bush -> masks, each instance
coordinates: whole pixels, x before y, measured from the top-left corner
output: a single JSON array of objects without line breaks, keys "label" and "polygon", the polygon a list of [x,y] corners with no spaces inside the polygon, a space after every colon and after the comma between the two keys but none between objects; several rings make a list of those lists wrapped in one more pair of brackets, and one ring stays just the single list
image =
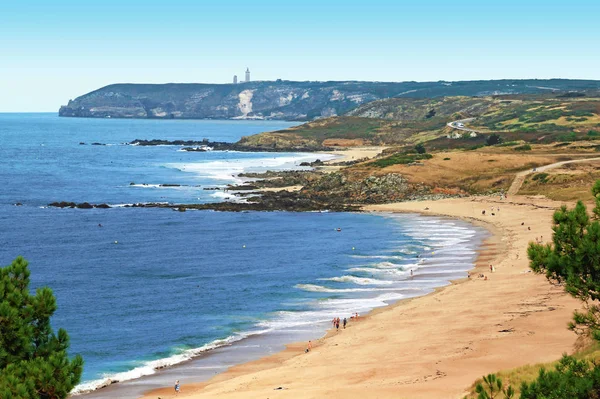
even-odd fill
[{"label": "bush", "polygon": [[376,166],[381,168],[398,164],[409,164],[418,161],[432,158],[432,154],[413,154],[399,153],[371,162],[370,165]]},{"label": "bush", "polygon": [[600,136],[600,132],[594,130],[590,130],[589,132],[588,130],[587,136],[592,137],[596,137]]},{"label": "bush", "polygon": [[545,184],[548,180],[549,173],[540,173],[535,175],[534,175],[532,179],[534,181],[538,181],[541,183]]},{"label": "bush", "polygon": [[528,384],[524,382],[521,387],[520,399],[579,399],[598,398],[600,394],[600,366],[595,365],[591,367],[590,363],[584,360],[580,361],[568,356],[563,356],[556,368],[556,371],[547,371],[542,368],[536,380]]},{"label": "bush", "polygon": [[452,159],[448,157],[447,157],[442,159],[445,161]]},{"label": "bush", "polygon": [[565,134],[558,137],[558,140],[564,142],[572,141],[576,141],[577,140],[577,136],[575,132],[570,132],[569,134]]},{"label": "bush", "polygon": [[502,142],[502,138],[497,134],[495,133],[493,133],[487,137],[485,141],[485,144],[488,146],[499,144]]},{"label": "bush", "polygon": [[508,142],[502,143],[497,146],[502,147],[516,146],[520,143],[517,141],[510,141]]},{"label": "bush", "polygon": [[422,143],[420,143],[415,146],[415,151],[419,154],[425,154],[427,151],[425,147]]},{"label": "bush", "polygon": [[518,146],[513,148],[514,151],[529,151],[533,148],[528,144],[526,144],[524,145]]},{"label": "bush", "polygon": [[466,149],[472,151],[485,147],[483,146],[485,145],[480,144],[472,146],[468,148]]}]

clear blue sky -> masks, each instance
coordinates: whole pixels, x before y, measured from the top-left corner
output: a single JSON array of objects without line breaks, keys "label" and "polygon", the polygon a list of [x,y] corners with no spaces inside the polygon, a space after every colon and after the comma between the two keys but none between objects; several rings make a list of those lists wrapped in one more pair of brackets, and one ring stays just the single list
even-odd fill
[{"label": "clear blue sky", "polygon": [[77,1],[63,0],[7,0],[0,2],[0,111],[55,111],[70,99],[105,85],[118,82],[151,83],[178,82],[230,82],[234,74],[242,77],[246,66],[250,67],[253,80],[337,80],[422,81],[515,78],[575,78],[600,79],[600,0],[544,1],[531,0],[475,1],[448,0],[392,1],[369,0],[355,1],[319,0],[281,1],[127,0]]}]

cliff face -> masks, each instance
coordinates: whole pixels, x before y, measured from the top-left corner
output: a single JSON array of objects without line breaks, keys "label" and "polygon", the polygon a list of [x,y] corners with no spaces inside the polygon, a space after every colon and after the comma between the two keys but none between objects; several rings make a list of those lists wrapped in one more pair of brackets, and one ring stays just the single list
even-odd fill
[{"label": "cliff face", "polygon": [[107,86],[79,97],[59,109],[59,116],[71,117],[154,118],[165,119],[249,119],[310,120],[344,114],[362,105],[376,100],[393,97],[427,98],[445,96],[478,96],[496,94],[542,93],[551,90],[583,90],[600,88],[600,81],[548,80],[445,82],[410,82],[396,83],[374,82],[294,82],[288,81],[243,83],[239,84],[116,84]]}]

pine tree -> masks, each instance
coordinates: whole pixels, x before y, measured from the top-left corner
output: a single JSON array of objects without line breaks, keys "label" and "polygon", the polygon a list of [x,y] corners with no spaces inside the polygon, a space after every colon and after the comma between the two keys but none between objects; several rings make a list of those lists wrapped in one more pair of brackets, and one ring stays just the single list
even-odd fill
[{"label": "pine tree", "polygon": [[69,337],[65,330],[59,329],[55,335],[50,324],[50,319],[57,307],[55,298],[51,289],[46,287],[37,289],[35,296],[29,294],[30,273],[27,261],[18,256],[11,265],[0,269],[0,399],[62,399],[67,397],[69,393],[80,380],[83,368],[83,359],[78,355],[72,359],[68,358]]},{"label": "pine tree", "polygon": [[584,312],[574,312],[573,322],[569,324],[570,329],[580,334],[590,333],[596,340],[600,340],[600,222],[600,181],[597,181],[592,189],[596,204],[591,219],[585,206],[580,200],[574,208],[570,210],[565,206],[555,212],[553,218],[553,243],[544,245],[530,242],[528,253],[532,270],[538,273],[544,273],[551,283],[564,285],[566,291],[584,303]]}]

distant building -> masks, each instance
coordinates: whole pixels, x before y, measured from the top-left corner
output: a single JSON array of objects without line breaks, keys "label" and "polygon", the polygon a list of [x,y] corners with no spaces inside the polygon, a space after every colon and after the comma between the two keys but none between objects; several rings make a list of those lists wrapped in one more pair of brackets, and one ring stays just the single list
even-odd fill
[{"label": "distant building", "polygon": [[245,73],[245,82],[250,82],[250,71],[248,67]]},{"label": "distant building", "polygon": [[233,84],[237,84],[238,83],[238,79],[237,75],[234,75],[233,78]]}]

